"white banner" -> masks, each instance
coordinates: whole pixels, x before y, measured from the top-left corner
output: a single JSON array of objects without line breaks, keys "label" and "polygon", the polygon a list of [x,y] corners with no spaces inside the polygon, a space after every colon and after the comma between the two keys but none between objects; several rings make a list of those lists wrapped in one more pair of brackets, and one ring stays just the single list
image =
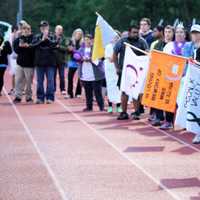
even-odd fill
[{"label": "white banner", "polygon": [[183,88],[181,90],[180,97],[177,103],[178,103],[178,107],[176,116],[175,125],[182,127],[182,128],[186,128],[187,130],[196,134],[200,134],[200,67],[195,65],[195,64],[190,63],[188,67],[188,68],[184,82]]},{"label": "white banner", "polygon": [[145,84],[145,82],[149,66],[149,56],[137,56],[129,46],[126,46],[125,56],[124,61],[122,76],[121,85],[121,91],[126,93],[130,97],[134,99],[138,99],[139,94],[143,93]]}]

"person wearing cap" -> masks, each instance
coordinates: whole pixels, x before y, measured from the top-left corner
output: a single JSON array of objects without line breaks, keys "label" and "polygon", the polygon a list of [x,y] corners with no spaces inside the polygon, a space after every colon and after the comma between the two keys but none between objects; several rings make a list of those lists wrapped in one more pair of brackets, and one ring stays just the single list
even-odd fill
[{"label": "person wearing cap", "polygon": [[12,48],[9,42],[10,41],[4,41],[3,33],[2,35],[0,32],[0,96],[3,94],[1,94],[4,83],[4,76],[6,69],[8,65],[8,54],[9,56],[12,52]]},{"label": "person wearing cap", "polygon": [[[190,32],[191,36],[191,42],[187,42],[185,46],[183,51],[183,55],[186,57],[190,57],[199,62],[200,62],[200,25],[198,24],[194,24],[191,28]],[[193,139],[193,144],[200,144],[200,134],[196,134]],[[186,65],[184,76],[186,74],[187,68],[188,66]]]},{"label": "person wearing cap", "polygon": [[57,71],[59,72],[60,86],[60,90],[62,95],[66,95],[65,84],[65,65],[67,49],[66,39],[63,33],[63,27],[61,25],[57,25],[55,29],[55,33],[57,42],[58,43],[55,50],[56,58],[55,78],[55,83],[54,87],[56,92],[56,81]]},{"label": "person wearing cap", "polygon": [[186,43],[183,50],[183,55],[186,57],[193,57],[194,59],[196,50],[200,44],[200,25],[196,24],[192,26],[190,32],[191,37],[191,41]]},{"label": "person wearing cap", "polygon": [[[37,34],[33,39],[32,45],[35,49],[35,62],[37,78],[37,99],[36,103],[38,104],[42,104],[46,101],[47,104],[50,104],[54,102],[54,97],[55,99],[54,92],[55,94],[54,83],[54,76],[56,64],[55,49],[55,48],[57,44],[56,38],[54,34],[50,33],[48,21],[41,21],[40,26],[40,32],[42,33]],[[44,82],[45,76],[47,81],[46,88],[46,92],[44,89]]]},{"label": "person wearing cap", "polygon": [[31,32],[31,26],[27,24],[23,24],[22,29],[21,36],[14,41],[14,50],[17,55],[17,65],[15,77],[15,96],[14,103],[20,103],[22,99],[24,87],[24,84],[26,87],[25,93],[26,97],[26,102],[32,102],[32,85],[34,70],[34,50],[31,46],[32,40],[33,40],[33,36]]}]

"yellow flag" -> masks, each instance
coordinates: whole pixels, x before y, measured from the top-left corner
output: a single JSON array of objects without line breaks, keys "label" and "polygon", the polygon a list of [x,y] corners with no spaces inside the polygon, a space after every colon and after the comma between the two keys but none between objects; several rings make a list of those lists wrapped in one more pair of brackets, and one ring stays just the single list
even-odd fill
[{"label": "yellow flag", "polygon": [[94,61],[96,60],[104,57],[104,49],[103,44],[102,33],[100,28],[98,24],[97,24],[95,29],[95,33],[94,44],[93,49],[92,60]]}]

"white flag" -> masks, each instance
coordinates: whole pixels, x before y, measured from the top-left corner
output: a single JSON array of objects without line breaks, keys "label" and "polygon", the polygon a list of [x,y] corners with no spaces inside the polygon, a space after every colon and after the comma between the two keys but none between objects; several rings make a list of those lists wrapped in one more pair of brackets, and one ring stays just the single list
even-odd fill
[{"label": "white flag", "polygon": [[121,86],[121,91],[126,93],[129,97],[134,99],[138,99],[139,94],[143,93],[145,84],[145,82],[149,66],[149,56],[137,56],[129,46],[126,46],[124,62],[122,75]]},{"label": "white flag", "polygon": [[189,63],[188,69],[186,75],[183,87],[181,91],[180,97],[177,103],[178,103],[178,107],[176,116],[175,125],[181,126],[182,128],[186,128],[188,132],[189,131],[198,134],[200,134],[200,70],[199,66],[194,65],[196,64]]}]

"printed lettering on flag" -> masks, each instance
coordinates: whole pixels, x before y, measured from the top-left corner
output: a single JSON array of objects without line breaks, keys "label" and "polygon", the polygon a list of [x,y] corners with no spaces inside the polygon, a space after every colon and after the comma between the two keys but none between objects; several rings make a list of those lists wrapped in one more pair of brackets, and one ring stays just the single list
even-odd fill
[{"label": "printed lettering on flag", "polygon": [[189,131],[198,134],[200,134],[200,67],[194,64],[190,63],[189,64],[185,79],[183,87],[181,91],[181,97],[177,103],[178,103],[178,107],[176,116],[175,125],[185,128]]},{"label": "printed lettering on flag", "polygon": [[158,51],[153,50],[151,53],[150,65],[146,83],[145,87],[144,96],[143,94],[142,104],[146,106],[159,109],[170,112],[175,112],[176,106],[176,101],[180,84],[180,80],[181,80],[184,68],[186,61],[186,59],[179,56],[171,55]]}]

